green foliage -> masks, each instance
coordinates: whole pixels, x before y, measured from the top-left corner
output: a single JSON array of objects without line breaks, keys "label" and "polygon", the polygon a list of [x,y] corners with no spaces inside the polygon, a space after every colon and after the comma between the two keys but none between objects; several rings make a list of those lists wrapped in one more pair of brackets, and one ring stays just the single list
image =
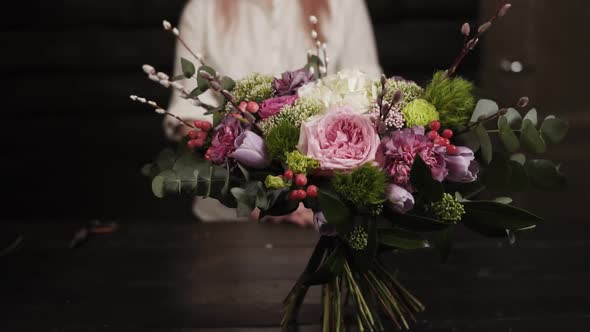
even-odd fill
[{"label": "green foliage", "polygon": [[285,121],[299,128],[303,122],[312,116],[319,114],[323,109],[323,104],[319,101],[315,99],[303,98],[297,100],[293,106],[288,105],[282,108],[282,110],[277,114],[259,123],[260,128],[266,136],[277,125]]},{"label": "green foliage", "polygon": [[387,184],[387,177],[380,169],[370,164],[366,164],[348,173],[336,173],[333,178],[332,185],[335,191],[345,200],[350,202],[359,209],[365,209],[383,202]]},{"label": "green foliage", "polygon": [[255,101],[259,103],[273,96],[274,92],[272,85],[274,77],[267,75],[263,75],[258,73],[254,73],[243,79],[237,81],[232,92],[234,98],[237,102],[246,101]]},{"label": "green foliage", "polygon": [[286,154],[296,149],[296,145],[298,144],[300,131],[299,128],[286,121],[282,121],[274,127],[267,136],[265,140],[268,152],[273,160],[283,160],[286,156]]},{"label": "green foliage", "polygon": [[466,124],[473,112],[475,104],[475,100],[473,94],[474,85],[470,82],[460,77],[448,78],[444,71],[437,71],[434,75],[432,80],[426,88],[424,99],[434,105],[440,115],[440,119],[444,126],[453,127],[457,127]]},{"label": "green foliage", "polygon": [[271,189],[281,189],[286,187],[287,185],[282,177],[278,176],[276,176],[268,175],[266,178],[264,183],[266,188]]},{"label": "green foliage", "polygon": [[315,169],[319,167],[319,162],[314,159],[301,154],[298,150],[296,150],[286,153],[286,166],[296,174],[308,174]]},{"label": "green foliage", "polygon": [[443,188],[441,183],[433,179],[431,171],[429,167],[418,154],[416,154],[410,174],[410,182],[417,190],[420,195],[429,202],[437,202],[443,198]]},{"label": "green foliage", "polygon": [[439,201],[431,204],[433,210],[437,218],[445,222],[452,223],[456,223],[461,221],[462,217],[465,213],[465,210],[462,204],[452,195],[448,193],[444,193],[443,198]]},{"label": "green foliage", "polygon": [[181,58],[181,66],[183,73],[183,75],[187,78],[192,78],[195,74],[196,71],[195,66],[192,62],[184,58]]},{"label": "green foliage", "polygon": [[466,213],[463,219],[465,225],[484,235],[498,235],[502,234],[506,235],[506,230],[512,231],[527,230],[535,227],[542,219],[524,210],[503,203],[488,201],[472,201],[463,203]]},{"label": "green foliage", "polygon": [[[389,78],[387,81],[385,86],[386,88],[386,93],[384,96],[384,100],[389,102],[391,105],[393,98],[394,94],[398,91],[402,92],[403,96],[402,100],[394,108],[401,110],[411,102],[415,100],[423,97],[424,93],[424,89],[414,82],[412,81],[398,80]],[[381,87],[380,83],[376,82],[379,92]]]},{"label": "green foliage", "polygon": [[439,114],[436,109],[432,104],[427,101],[423,99],[416,99],[407,104],[401,111],[403,115],[407,127],[422,126],[427,126],[431,121],[435,120],[439,120]]},{"label": "green foliage", "polygon": [[428,241],[422,238],[419,234],[405,230],[397,228],[380,228],[378,231],[378,240],[380,244],[387,246],[401,249],[410,250],[426,248],[430,247]]},{"label": "green foliage", "polygon": [[352,249],[359,251],[366,249],[368,244],[368,239],[369,237],[367,232],[363,226],[357,225],[352,230],[346,237],[347,242]]}]

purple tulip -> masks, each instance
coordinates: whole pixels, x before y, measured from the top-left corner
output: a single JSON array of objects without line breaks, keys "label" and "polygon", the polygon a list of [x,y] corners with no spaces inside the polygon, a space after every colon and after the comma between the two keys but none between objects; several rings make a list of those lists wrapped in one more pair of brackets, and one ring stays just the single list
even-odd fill
[{"label": "purple tulip", "polygon": [[264,168],[268,166],[270,162],[266,150],[263,139],[252,131],[245,131],[235,139],[235,150],[231,156],[240,163],[246,166],[258,169]]},{"label": "purple tulip", "polygon": [[446,180],[453,182],[468,183],[476,180],[479,172],[479,165],[475,159],[473,151],[466,147],[459,146],[455,155],[446,154],[444,156],[448,173]]},{"label": "purple tulip", "polygon": [[394,184],[390,184],[387,189],[386,198],[391,204],[392,208],[396,211],[400,213],[405,213],[413,209],[415,203],[413,195],[404,188]]},{"label": "purple tulip", "polygon": [[319,211],[314,213],[313,220],[314,226],[317,231],[323,236],[336,236],[337,234],[335,227],[332,225],[328,224],[327,220],[324,215],[323,212]]},{"label": "purple tulip", "polygon": [[295,71],[288,71],[282,74],[281,79],[275,79],[273,82],[273,86],[276,92],[276,96],[280,96],[291,95],[296,94],[297,89],[313,80],[313,75],[306,69],[303,68]]}]

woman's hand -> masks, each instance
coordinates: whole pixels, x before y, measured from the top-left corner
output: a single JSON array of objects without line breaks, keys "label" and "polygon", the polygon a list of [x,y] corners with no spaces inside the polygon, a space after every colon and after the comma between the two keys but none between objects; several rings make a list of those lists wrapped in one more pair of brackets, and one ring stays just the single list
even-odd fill
[{"label": "woman's hand", "polygon": [[[311,209],[307,209],[301,202],[298,209],[292,213],[288,215],[282,216],[271,216],[263,217],[263,221],[267,222],[278,223],[292,223],[301,227],[309,227],[313,225],[313,212]],[[252,212],[250,217],[254,220],[258,221],[260,211],[257,209]]]}]

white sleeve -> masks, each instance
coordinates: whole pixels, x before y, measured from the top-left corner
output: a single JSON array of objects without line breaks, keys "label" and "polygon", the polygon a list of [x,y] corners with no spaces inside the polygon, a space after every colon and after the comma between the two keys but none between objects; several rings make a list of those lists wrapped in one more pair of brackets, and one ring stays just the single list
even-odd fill
[{"label": "white sleeve", "polygon": [[345,11],[342,18],[344,20],[342,25],[343,29],[343,34],[339,37],[345,40],[339,54],[339,58],[338,69],[357,69],[361,70],[370,76],[376,78],[380,76],[382,72],[379,62],[374,34],[370,17],[364,0],[346,0],[347,4]]},{"label": "white sleeve", "polygon": [[[204,53],[204,25],[198,15],[205,10],[203,1],[199,0],[191,0],[184,8],[178,27],[182,38],[194,52]],[[186,120],[193,120],[205,118],[206,109],[194,105],[188,100],[181,98],[178,91],[173,91],[168,111]],[[177,41],[176,46],[176,52],[174,60],[174,67],[173,76],[182,74],[180,59],[185,58],[193,62],[198,67],[199,65],[191,54],[181,43]],[[179,121],[171,117],[165,117],[164,122],[164,129],[168,137],[175,138],[175,130],[179,124]],[[195,79],[186,79],[178,82],[184,85],[187,92],[192,91],[197,85]]]}]

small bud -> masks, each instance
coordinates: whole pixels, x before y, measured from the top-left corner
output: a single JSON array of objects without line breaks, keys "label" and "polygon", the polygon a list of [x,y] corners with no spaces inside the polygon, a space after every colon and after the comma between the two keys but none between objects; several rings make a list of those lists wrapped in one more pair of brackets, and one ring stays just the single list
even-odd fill
[{"label": "small bud", "polygon": [[138,101],[145,104],[146,102],[147,104],[147,100],[144,98],[137,98],[137,102]]},{"label": "small bud", "polygon": [[404,95],[402,91],[398,90],[394,93],[392,100],[392,102],[394,105],[399,103],[403,99]]},{"label": "small bud", "polygon": [[160,85],[161,85],[166,88],[169,88],[171,84],[170,81],[166,80],[161,80],[159,81]]},{"label": "small bud", "polygon": [[219,82],[215,81],[211,81],[210,83],[209,81],[209,85],[213,90],[218,91],[222,90],[221,89],[221,84],[220,86]]},{"label": "small bud", "polygon": [[166,20],[162,21],[163,27],[166,31],[170,31],[172,28],[172,26],[170,22]]},{"label": "small bud", "polygon": [[180,33],[178,29],[176,28],[175,27],[172,31],[173,34],[178,37]]},{"label": "small bud", "polygon": [[318,22],[318,20],[316,16],[312,15],[309,18],[309,22],[314,25],[316,25]]},{"label": "small bud", "polygon": [[530,101],[528,97],[524,96],[526,97],[521,97],[518,102],[517,105],[519,108],[526,108],[524,107],[528,106],[529,102]]},{"label": "small bud", "polygon": [[155,74],[156,72],[155,68],[153,66],[146,64],[145,63],[142,67],[143,70],[146,74],[151,75]]},{"label": "small bud", "polygon": [[183,90],[184,88],[184,86],[178,82],[172,82],[171,84],[174,89],[179,90]]},{"label": "small bud", "polygon": [[323,43],[322,46],[323,51],[326,51],[327,49],[327,43]]},{"label": "small bud", "polygon": [[469,40],[466,46],[468,50],[473,50],[475,48],[479,41],[479,38],[476,38]]},{"label": "small bud", "polygon": [[157,77],[161,80],[168,80],[170,79],[168,75],[162,72],[158,72],[157,75]]},{"label": "small bud", "polygon": [[153,101],[148,101],[148,103],[150,106],[157,107],[157,103]]},{"label": "small bud", "polygon": [[213,76],[209,73],[207,71],[201,70],[200,72],[199,70],[199,75],[204,78],[208,80],[214,79],[213,78]]},{"label": "small bud", "polygon": [[469,23],[468,24],[467,22],[463,24],[461,28],[461,33],[466,36],[469,36],[471,31],[471,29]]},{"label": "small bud", "polygon": [[155,113],[161,114],[165,114],[166,112],[164,109],[158,108],[154,110],[157,112]]},{"label": "small bud", "polygon": [[502,17],[505,16],[512,6],[512,4],[508,3],[509,4],[505,4],[498,12],[498,17]]},{"label": "small bud", "polygon": [[319,70],[321,74],[326,74],[327,72],[327,70],[325,66],[321,66],[320,65]]},{"label": "small bud", "polygon": [[315,70],[314,67],[309,67],[309,71],[311,74],[315,74]]},{"label": "small bud", "polygon": [[382,74],[381,77],[380,82],[382,86],[385,86],[387,82],[387,78],[386,75]]},{"label": "small bud", "polygon": [[160,78],[156,75],[152,74],[148,76],[149,79],[155,82],[159,82],[160,80]]},{"label": "small bud", "polygon": [[330,59],[327,55],[325,58],[325,61],[326,65],[330,63]]},{"label": "small bud", "polygon": [[321,47],[321,43],[318,39],[316,42],[316,47],[319,48]]},{"label": "small bud", "polygon": [[311,33],[312,40],[313,38],[314,40],[318,38],[318,34],[316,30],[312,30]]},{"label": "small bud", "polygon": [[488,30],[492,25],[492,23],[488,21],[479,26],[478,31],[479,34],[482,34]]}]

